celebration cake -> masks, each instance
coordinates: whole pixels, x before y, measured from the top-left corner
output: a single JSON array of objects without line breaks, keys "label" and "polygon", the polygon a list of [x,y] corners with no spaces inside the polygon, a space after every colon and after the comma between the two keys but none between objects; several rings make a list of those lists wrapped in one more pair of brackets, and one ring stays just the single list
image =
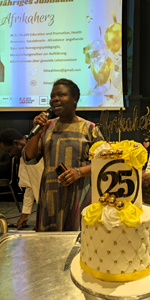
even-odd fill
[{"label": "celebration cake", "polygon": [[92,204],[85,208],[82,212],[81,250],[80,255],[80,265],[85,272],[96,278],[106,281],[120,282],[137,280],[145,277],[150,274],[150,207],[142,204],[142,168],[145,164],[147,160],[147,151],[141,144],[134,141],[125,141],[113,143],[108,143],[101,141],[93,145],[90,150],[91,165],[92,171]]}]

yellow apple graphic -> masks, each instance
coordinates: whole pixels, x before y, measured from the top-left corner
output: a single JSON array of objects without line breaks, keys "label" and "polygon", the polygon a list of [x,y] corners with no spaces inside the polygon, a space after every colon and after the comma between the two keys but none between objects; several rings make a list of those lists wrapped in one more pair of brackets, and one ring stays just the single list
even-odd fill
[{"label": "yellow apple graphic", "polygon": [[103,85],[107,83],[109,81],[110,77],[110,72],[113,66],[113,62],[111,58],[109,57],[108,56],[105,62],[101,67],[97,69],[95,64],[92,64],[91,67],[91,72],[95,80],[97,81],[98,85]]},{"label": "yellow apple graphic", "polygon": [[106,44],[109,50],[113,53],[115,53],[119,51],[122,47],[122,25],[119,23],[117,23],[117,20],[114,12],[111,12],[113,17],[114,23],[112,24],[106,29],[104,37],[105,41]]}]

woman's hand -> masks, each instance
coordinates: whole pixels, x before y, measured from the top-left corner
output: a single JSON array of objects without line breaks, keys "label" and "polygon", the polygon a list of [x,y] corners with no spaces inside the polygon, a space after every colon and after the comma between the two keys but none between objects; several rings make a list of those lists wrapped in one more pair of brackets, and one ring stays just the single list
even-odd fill
[{"label": "woman's hand", "polygon": [[16,230],[18,230],[24,222],[25,225],[27,222],[27,216],[29,215],[22,213],[20,218],[17,223],[17,226]]},{"label": "woman's hand", "polygon": [[68,186],[70,185],[75,181],[79,179],[79,176],[77,170],[73,168],[71,168],[69,169],[64,172],[59,176],[58,175],[58,180],[62,182],[63,186]]},{"label": "woman's hand", "polygon": [[[79,179],[79,175],[77,170],[75,168],[71,168],[69,169],[64,172],[58,177],[59,181],[61,181],[63,185],[64,186],[68,186],[70,185],[75,181]],[[88,165],[80,167],[79,169],[80,177],[90,177],[91,175],[91,164],[88,164]]]},{"label": "woman's hand", "polygon": [[41,136],[42,133],[46,131],[50,123],[50,121],[47,116],[46,113],[42,112],[42,113],[36,116],[33,121],[33,125],[36,126],[38,124],[42,125],[42,127],[40,131],[28,141],[24,148],[25,150],[26,156],[28,160],[30,160],[37,157],[38,155],[38,146],[39,140]]},{"label": "woman's hand", "polygon": [[43,126],[41,130],[40,129],[39,134],[43,133],[41,132],[45,132],[50,123],[50,119],[49,121],[48,118],[46,114],[47,113],[42,112],[42,113],[35,117],[33,121],[33,125],[36,126],[38,124],[42,125]]}]

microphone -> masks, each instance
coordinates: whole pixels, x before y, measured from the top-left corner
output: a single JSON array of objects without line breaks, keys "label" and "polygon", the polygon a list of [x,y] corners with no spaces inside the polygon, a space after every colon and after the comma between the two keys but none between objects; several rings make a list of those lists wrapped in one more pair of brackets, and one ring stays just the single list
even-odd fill
[{"label": "microphone", "polygon": [[[26,136],[26,140],[27,138],[28,140],[32,138],[34,136],[42,129],[43,125],[38,124],[34,126],[30,132],[28,136]],[[45,112],[48,118],[49,119],[53,118],[55,115],[55,109],[51,107],[45,111],[44,110],[44,114]]]}]

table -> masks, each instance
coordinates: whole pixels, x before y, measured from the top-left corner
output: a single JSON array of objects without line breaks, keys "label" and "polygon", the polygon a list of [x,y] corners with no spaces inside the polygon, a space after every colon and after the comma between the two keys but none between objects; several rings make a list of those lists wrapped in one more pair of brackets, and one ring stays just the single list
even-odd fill
[{"label": "table", "polygon": [[85,300],[84,294],[75,286],[71,279],[70,273],[70,269],[64,271],[64,267],[66,259],[73,246],[74,243],[79,232],[47,233],[40,233],[24,231],[18,234],[18,232],[11,234],[6,234],[4,238],[0,240],[0,299],[7,300],[46,300],[50,299],[55,300]]}]

